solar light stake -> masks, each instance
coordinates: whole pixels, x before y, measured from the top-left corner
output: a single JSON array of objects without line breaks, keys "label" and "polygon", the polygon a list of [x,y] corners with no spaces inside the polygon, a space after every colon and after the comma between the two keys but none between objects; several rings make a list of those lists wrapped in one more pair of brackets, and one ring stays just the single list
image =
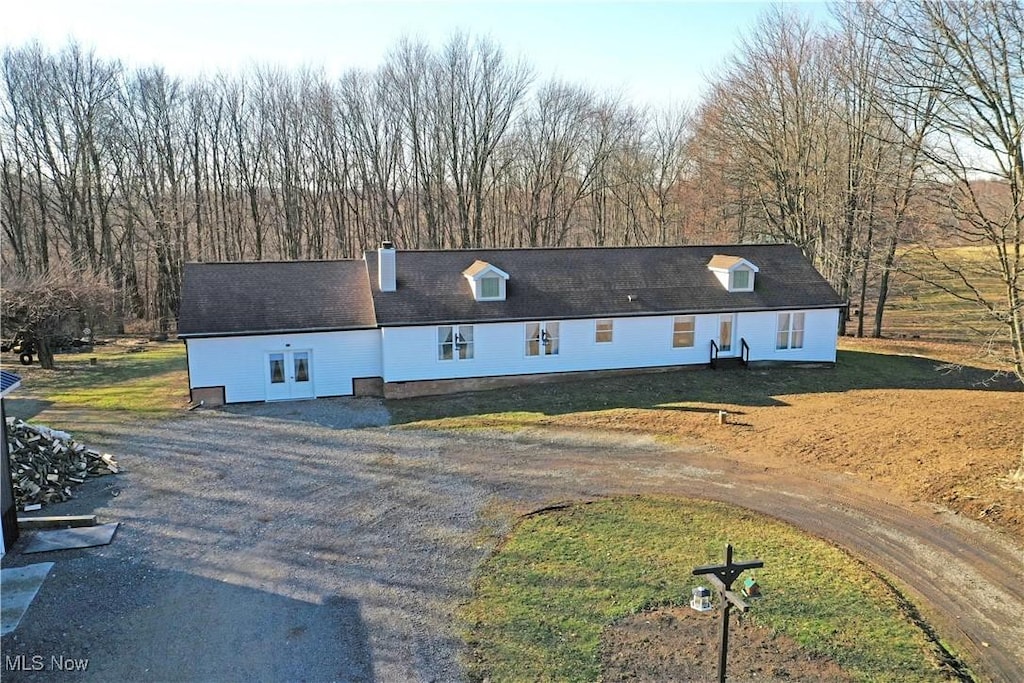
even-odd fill
[{"label": "solar light stake", "polygon": [[725,564],[718,566],[704,566],[693,569],[693,574],[706,576],[709,583],[716,587],[723,604],[722,634],[719,660],[718,677],[719,683],[726,683],[726,668],[728,645],[728,633],[730,609],[734,605],[742,612],[746,612],[750,608],[739,596],[731,590],[732,584],[739,575],[745,570],[763,567],[764,563],[759,560],[733,563],[733,549],[730,543],[726,547]]}]

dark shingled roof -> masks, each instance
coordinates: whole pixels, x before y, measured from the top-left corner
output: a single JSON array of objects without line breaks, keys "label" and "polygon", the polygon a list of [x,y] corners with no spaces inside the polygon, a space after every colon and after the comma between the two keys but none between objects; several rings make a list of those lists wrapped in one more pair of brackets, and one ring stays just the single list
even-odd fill
[{"label": "dark shingled roof", "polygon": [[[732,245],[714,246],[423,251],[397,251],[397,292],[378,291],[376,251],[367,252],[367,263],[378,325],[427,324],[447,322],[473,322],[610,317],[662,314],[842,307],[845,303],[794,245]],[[753,292],[728,292],[706,266],[713,256],[724,254],[745,258],[759,268]],[[506,301],[476,302],[463,272],[479,259],[509,273]]]},{"label": "dark shingled roof", "polygon": [[185,265],[178,330],[179,336],[222,336],[238,334],[374,328],[376,324],[365,264],[359,260],[332,261],[214,263],[190,263]]},{"label": "dark shingled roof", "polygon": [[[186,264],[178,336],[219,336],[281,332],[354,329],[400,325],[609,317],[806,308],[835,308],[846,304],[794,245],[730,245],[722,246],[416,251],[397,251],[397,292],[380,292],[377,280],[377,254],[371,250],[363,260]],[[715,254],[742,257],[759,267],[754,292],[727,292],[707,266]],[[510,274],[505,301],[476,302],[463,271],[482,260]]]}]

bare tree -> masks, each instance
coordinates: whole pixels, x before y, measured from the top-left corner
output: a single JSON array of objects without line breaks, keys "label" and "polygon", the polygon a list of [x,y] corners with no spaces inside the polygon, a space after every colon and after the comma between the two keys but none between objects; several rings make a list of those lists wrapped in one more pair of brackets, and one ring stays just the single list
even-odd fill
[{"label": "bare tree", "polygon": [[187,260],[352,257],[385,236],[412,247],[620,244],[686,240],[681,184],[687,156],[680,153],[684,122],[678,117],[656,117],[624,105],[618,96],[592,93],[572,84],[547,84],[531,92],[531,70],[489,41],[458,35],[437,51],[422,42],[402,41],[377,70],[347,73],[334,82],[313,69],[291,72],[271,67],[195,79],[174,79],[158,66],[128,71],[73,44],[52,54],[37,45],[5,50],[0,97],[0,208],[4,267],[17,272],[42,272],[61,262],[98,272],[118,289],[118,315],[154,318],[166,330],[176,315],[182,263]]},{"label": "bare tree", "polygon": [[[33,227],[37,229],[43,221],[38,213],[34,212],[33,194],[31,186],[31,159],[26,150],[25,138],[29,126],[26,109],[19,100],[25,75],[14,52],[7,50],[3,56],[3,95],[0,99],[0,120],[2,124],[0,132],[0,191],[2,198],[0,209],[0,220],[8,249],[2,250],[3,265],[10,272],[27,273],[36,266],[37,258],[45,262],[48,255],[45,240],[36,245]],[[36,252],[40,246],[43,252]]]},{"label": "bare tree", "polygon": [[519,187],[521,200],[516,212],[527,245],[558,244],[558,234],[562,232],[587,186],[587,179],[580,177],[579,172],[583,164],[583,153],[593,109],[591,94],[582,89],[553,81],[541,87],[520,120],[513,135],[514,143],[508,149],[512,156],[509,163],[515,169],[513,182]]},{"label": "bare tree", "polygon": [[[7,129],[2,148],[4,167],[14,175],[5,177],[5,225],[24,271],[28,266],[29,250],[35,251],[42,268],[48,263],[51,247],[67,247],[66,259],[77,266],[99,270],[110,265],[113,254],[113,237],[110,217],[111,199],[107,177],[109,170],[109,141],[105,139],[120,76],[120,64],[104,61],[72,42],[56,55],[45,54],[37,43],[20,50],[7,50],[4,55],[5,106],[4,119]],[[37,230],[48,224],[57,235],[38,232],[35,240],[27,239],[27,222],[32,205]],[[33,194],[34,203],[27,201],[27,194]]]},{"label": "bare tree", "polygon": [[456,218],[459,234],[459,246],[466,248],[482,245],[484,206],[488,175],[488,166],[524,95],[533,75],[523,62],[509,63],[498,46],[487,40],[472,41],[463,33],[450,39],[439,58],[435,85],[440,96],[441,111],[446,114],[444,143],[448,153],[448,175],[454,187]]},{"label": "bare tree", "polygon": [[690,132],[690,113],[679,106],[656,113],[653,123],[644,126],[643,153],[647,160],[643,173],[637,175],[637,180],[641,183],[640,194],[646,211],[652,224],[649,231],[655,244],[683,243],[686,239],[684,232],[686,225],[683,211],[686,203],[677,200],[684,178],[691,165],[688,151]]},{"label": "bare tree", "polygon": [[180,294],[180,282],[184,255],[187,215],[185,188],[187,183],[183,116],[185,101],[181,82],[168,76],[161,68],[149,68],[137,72],[124,91],[123,107],[131,113],[125,133],[125,152],[132,164],[122,167],[121,187],[125,190],[126,208],[134,222],[145,231],[146,240],[155,260],[154,313],[161,332],[166,332],[171,321],[176,319]]},{"label": "bare tree", "polygon": [[[763,16],[755,32],[742,43],[740,53],[729,62],[703,106],[702,142],[720,163],[729,164],[729,181],[750,187],[749,201],[757,207],[761,225],[760,236],[795,243],[838,284],[827,242],[831,204],[825,194],[828,183],[831,126],[830,85],[821,42],[813,33],[808,20],[781,9]],[[746,233],[759,237],[751,226]]]},{"label": "bare tree", "polygon": [[[991,251],[991,257],[969,265],[955,251],[930,249],[929,253],[946,278],[922,277],[955,297],[977,304],[1005,329],[1016,375],[1024,382],[1024,153],[1024,117],[1024,6],[1019,2],[945,2],[925,0],[912,5],[881,4],[876,8],[877,36],[884,44],[903,88],[892,93],[895,105],[918,116],[931,115],[935,131],[925,137],[922,150],[928,164],[946,191],[944,201],[956,220],[950,222],[948,236],[954,243],[983,246]],[[1001,284],[997,292],[985,286],[985,278],[993,278]],[[934,100],[921,95],[934,92]]]}]

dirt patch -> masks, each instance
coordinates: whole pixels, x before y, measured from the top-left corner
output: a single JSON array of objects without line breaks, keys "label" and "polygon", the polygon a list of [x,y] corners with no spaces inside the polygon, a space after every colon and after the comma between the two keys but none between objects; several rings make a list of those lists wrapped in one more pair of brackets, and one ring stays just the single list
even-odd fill
[{"label": "dirt patch", "polygon": [[[977,385],[936,361],[936,387],[877,388],[774,395],[775,405],[745,405],[730,403],[726,394],[720,404],[697,402],[655,408],[627,408],[552,417],[537,427],[582,428],[634,434],[669,433],[685,443],[696,443],[755,466],[819,478],[843,477],[902,500],[933,502],[1024,539],[1024,488],[1012,475],[1022,464],[1024,395],[1019,384],[1003,376],[986,385]],[[857,348],[921,353],[924,342],[902,350],[892,340],[875,346],[863,339]],[[771,376],[771,371],[747,369],[752,381]],[[718,410],[729,411],[728,425],[718,425]],[[933,344],[932,352],[950,351],[947,346]]]},{"label": "dirt patch", "polygon": [[[720,610],[700,613],[685,607],[659,609],[624,618],[603,632],[601,645],[602,679],[609,681],[716,681],[722,623]],[[854,679],[832,660],[807,653],[791,638],[773,633],[733,614],[730,619],[730,635],[727,672],[729,680],[805,682],[832,681],[840,683]]]},{"label": "dirt patch", "polygon": [[699,433],[705,440],[752,461],[779,468],[814,468],[860,479],[882,487],[904,499],[936,502],[1024,538],[1024,490],[1004,486],[1005,478],[1020,461],[1021,428],[1019,416],[1024,415],[1024,394],[1017,392],[958,390],[858,390],[835,394],[816,394],[782,397],[787,407],[736,407],[735,425],[724,427],[705,424],[686,425],[680,435]]}]

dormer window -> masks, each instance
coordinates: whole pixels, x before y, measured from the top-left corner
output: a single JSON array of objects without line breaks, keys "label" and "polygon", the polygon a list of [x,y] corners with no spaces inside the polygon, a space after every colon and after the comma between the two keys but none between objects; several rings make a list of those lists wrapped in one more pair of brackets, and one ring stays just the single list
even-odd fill
[{"label": "dormer window", "polygon": [[506,283],[509,278],[509,274],[489,263],[478,259],[467,269],[463,273],[470,285],[475,301],[504,301],[506,297]]},{"label": "dormer window", "polygon": [[747,290],[752,289],[751,284],[752,277],[751,279],[752,271],[743,268],[739,268],[731,273],[732,281],[730,288],[732,290]]},{"label": "dormer window", "polygon": [[501,297],[500,286],[501,279],[496,276],[488,276],[480,279],[480,299],[497,299]]},{"label": "dormer window", "polygon": [[714,255],[707,265],[708,268],[729,292],[753,292],[755,275],[759,270],[756,265],[740,257],[724,255]]}]

